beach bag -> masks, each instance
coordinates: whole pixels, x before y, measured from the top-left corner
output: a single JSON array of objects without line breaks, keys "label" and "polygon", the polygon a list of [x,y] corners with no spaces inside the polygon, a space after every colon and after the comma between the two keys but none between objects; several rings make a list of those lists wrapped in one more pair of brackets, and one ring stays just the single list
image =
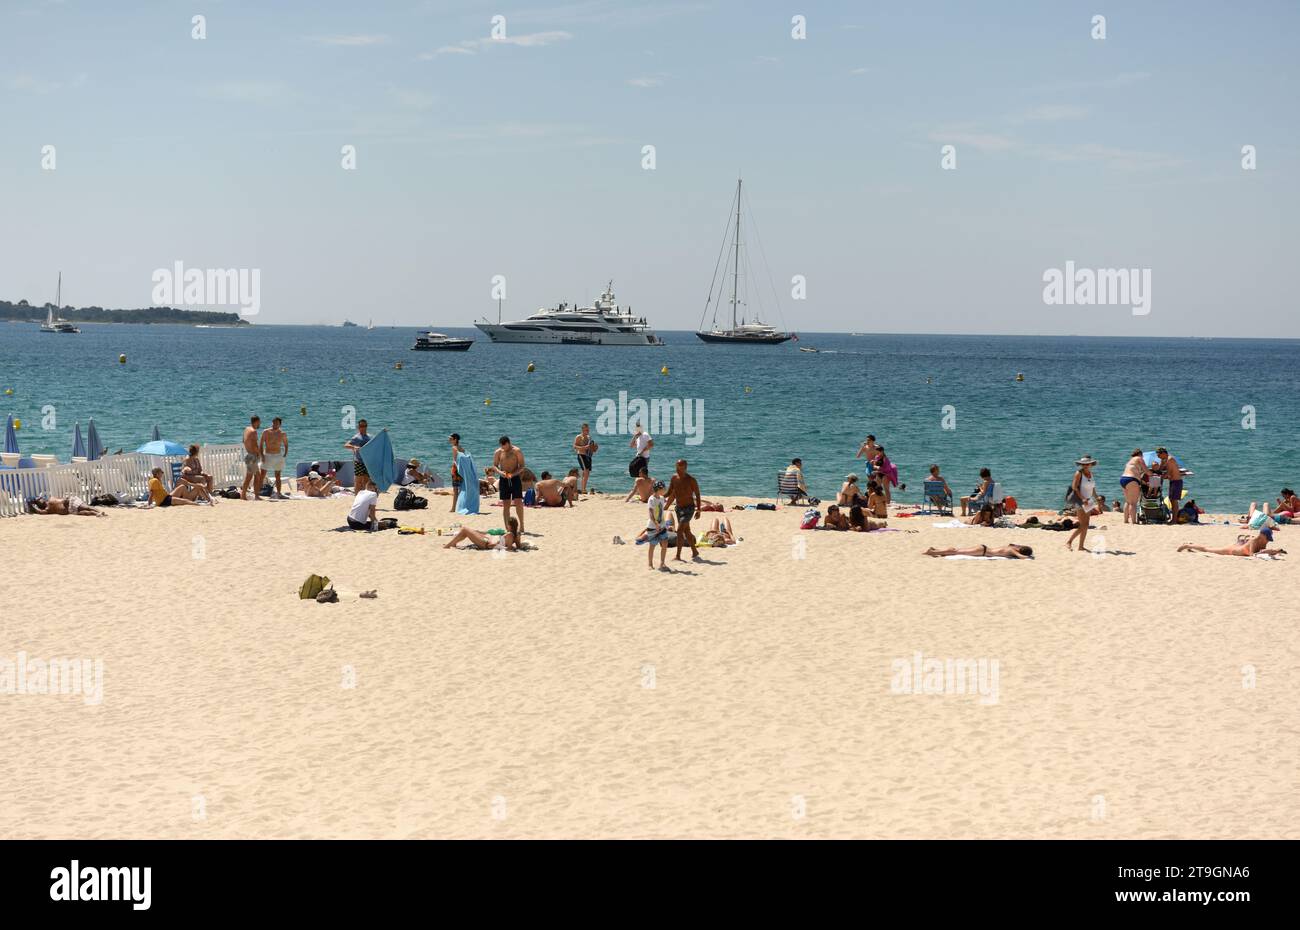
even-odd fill
[{"label": "beach bag", "polygon": [[755,505],[755,509],[761,510],[765,510],[774,511],[777,509],[776,505],[769,503],[760,503]]},{"label": "beach bag", "polygon": [[120,503],[117,498],[111,494],[100,494],[91,498],[90,505],[94,507],[112,506],[116,506]]},{"label": "beach bag", "polygon": [[378,521],[377,526],[377,530],[390,530],[398,528],[398,520],[395,518],[383,518]]},{"label": "beach bag", "polygon": [[300,599],[316,599],[319,594],[330,584],[330,578],[313,574],[300,586],[299,595]]},{"label": "beach bag", "polygon": [[820,511],[810,508],[804,512],[800,526],[801,529],[808,530],[816,528],[821,517]]},{"label": "beach bag", "polygon": [[1080,509],[1083,505],[1083,501],[1080,499],[1072,484],[1067,490],[1064,498],[1066,507],[1070,509]]},{"label": "beach bag", "polygon": [[394,510],[401,511],[424,509],[428,507],[428,500],[416,494],[408,488],[402,488],[397,493],[394,499],[393,506]]},{"label": "beach bag", "polygon": [[223,490],[217,491],[217,495],[227,499],[240,499],[241,495],[239,489],[233,486]]}]

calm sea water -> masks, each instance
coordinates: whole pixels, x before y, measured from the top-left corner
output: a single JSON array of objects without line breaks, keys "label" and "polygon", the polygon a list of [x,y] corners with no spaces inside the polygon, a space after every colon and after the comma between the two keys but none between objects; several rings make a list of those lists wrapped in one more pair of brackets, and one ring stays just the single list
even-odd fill
[{"label": "calm sea water", "polygon": [[[702,443],[688,446],[686,435],[657,434],[652,473],[666,476],[672,459],[687,457],[706,494],[771,495],[778,469],[800,455],[814,494],[830,496],[848,471],[863,471],[853,456],[864,435],[874,432],[910,487],[895,499],[915,500],[928,464],[937,461],[956,492],[966,493],[984,465],[1025,505],[1057,506],[1081,453],[1099,458],[1098,485],[1110,499],[1130,449],[1164,444],[1197,472],[1188,490],[1207,509],[1242,511],[1251,498],[1273,499],[1282,486],[1300,483],[1297,419],[1300,390],[1294,375],[1300,341],[1206,340],[802,334],[800,343],[773,347],[708,347],[689,333],[664,333],[664,348],[494,345],[475,330],[447,330],[478,339],[468,353],[412,353],[416,329],[265,326],[203,330],[174,326],[86,326],[81,336],[42,335],[34,324],[0,324],[0,392],[0,418],[11,412],[24,422],[18,436],[24,452],[70,454],[74,422],[94,417],[105,446],[129,450],[148,440],[154,423],[174,442],[236,442],[250,413],[284,417],[294,460],[345,456],[342,407],[351,406],[376,429],[387,426],[399,454],[430,461],[446,476],[446,434],[457,430],[480,463],[486,463],[503,432],[523,448],[533,470],[567,471],[574,463],[569,444],[583,420],[597,427],[600,400],[620,397],[703,401]],[[600,436],[592,487],[620,492],[629,486],[627,436]],[[54,429],[42,429],[44,406],[55,408]],[[944,406],[955,408],[955,429],[943,429]],[[1254,407],[1255,429],[1242,428],[1247,405]]]}]

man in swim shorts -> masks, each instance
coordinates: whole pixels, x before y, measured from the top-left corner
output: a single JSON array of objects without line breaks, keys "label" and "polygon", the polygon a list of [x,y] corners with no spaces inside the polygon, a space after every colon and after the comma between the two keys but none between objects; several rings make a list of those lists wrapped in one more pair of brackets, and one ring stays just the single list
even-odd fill
[{"label": "man in swim shorts", "polygon": [[700,490],[696,479],[687,472],[687,460],[679,459],[676,463],[676,470],[667,490],[667,500],[674,503],[678,528],[675,561],[683,561],[681,554],[683,541],[690,546],[693,560],[698,559],[699,555],[695,537],[690,527],[690,522],[700,506]]},{"label": "man in swim shorts", "polygon": [[369,479],[368,471],[360,456],[360,449],[372,439],[368,434],[368,423],[365,419],[358,421],[357,427],[358,431],[349,441],[344,444],[344,448],[353,452],[354,458],[355,491],[359,492],[369,487],[371,483]]},{"label": "man in swim shorts", "polygon": [[592,457],[599,447],[591,437],[589,424],[582,423],[580,434],[573,440],[573,448],[579,462],[579,468],[581,477],[580,492],[585,494],[592,467]]},{"label": "man in swim shorts", "polygon": [[502,502],[503,522],[508,527],[512,502],[516,511],[520,534],[522,535],[524,518],[522,472],[525,466],[525,458],[521,450],[512,444],[508,436],[501,436],[499,442],[499,447],[494,454],[493,466],[499,474],[499,497]]},{"label": "man in swim shorts", "polygon": [[271,429],[263,431],[260,443],[263,475],[274,474],[275,498],[283,498],[281,476],[288,450],[288,438],[282,427],[282,419],[278,416],[273,418]]},{"label": "man in swim shorts", "polygon": [[1165,447],[1158,447],[1156,452],[1166,479],[1169,483],[1168,490],[1168,497],[1170,504],[1170,524],[1177,524],[1180,510],[1183,487],[1183,474],[1177,462]]},{"label": "man in swim shorts", "polygon": [[245,475],[241,489],[241,499],[247,500],[250,483],[253,487],[254,500],[261,500],[260,492],[262,483],[261,460],[261,451],[259,442],[258,431],[260,424],[260,417],[255,415],[250,418],[250,425],[244,428],[242,442],[244,453],[243,459],[245,468]]}]

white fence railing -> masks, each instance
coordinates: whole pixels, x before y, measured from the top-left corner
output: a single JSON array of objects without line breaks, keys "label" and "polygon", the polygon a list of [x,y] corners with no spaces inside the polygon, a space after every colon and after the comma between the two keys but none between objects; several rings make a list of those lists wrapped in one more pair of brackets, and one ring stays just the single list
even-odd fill
[{"label": "white fence railing", "polygon": [[[80,497],[87,501],[99,494],[124,495],[132,500],[146,496],[153,467],[162,467],[166,486],[172,487],[172,465],[183,461],[183,456],[151,456],[138,453],[127,453],[103,457],[94,461],[82,461],[45,467],[0,470],[0,517],[21,515],[27,513],[27,500],[39,497]],[[244,474],[242,447],[236,443],[200,447],[200,459],[205,471],[213,476],[216,488],[240,484]]]}]

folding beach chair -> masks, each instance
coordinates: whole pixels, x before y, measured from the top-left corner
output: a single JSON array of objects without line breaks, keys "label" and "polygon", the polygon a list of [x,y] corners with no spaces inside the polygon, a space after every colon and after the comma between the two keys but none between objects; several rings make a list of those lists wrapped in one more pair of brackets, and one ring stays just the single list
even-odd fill
[{"label": "folding beach chair", "polygon": [[781,470],[778,474],[777,482],[778,486],[777,498],[783,500],[788,504],[794,505],[802,502],[815,503],[819,502],[808,496],[799,486],[799,474]]},{"label": "folding beach chair", "polygon": [[945,485],[943,481],[926,480],[923,484],[922,500],[920,513],[944,515],[952,515],[953,498],[949,492],[945,490]]}]

